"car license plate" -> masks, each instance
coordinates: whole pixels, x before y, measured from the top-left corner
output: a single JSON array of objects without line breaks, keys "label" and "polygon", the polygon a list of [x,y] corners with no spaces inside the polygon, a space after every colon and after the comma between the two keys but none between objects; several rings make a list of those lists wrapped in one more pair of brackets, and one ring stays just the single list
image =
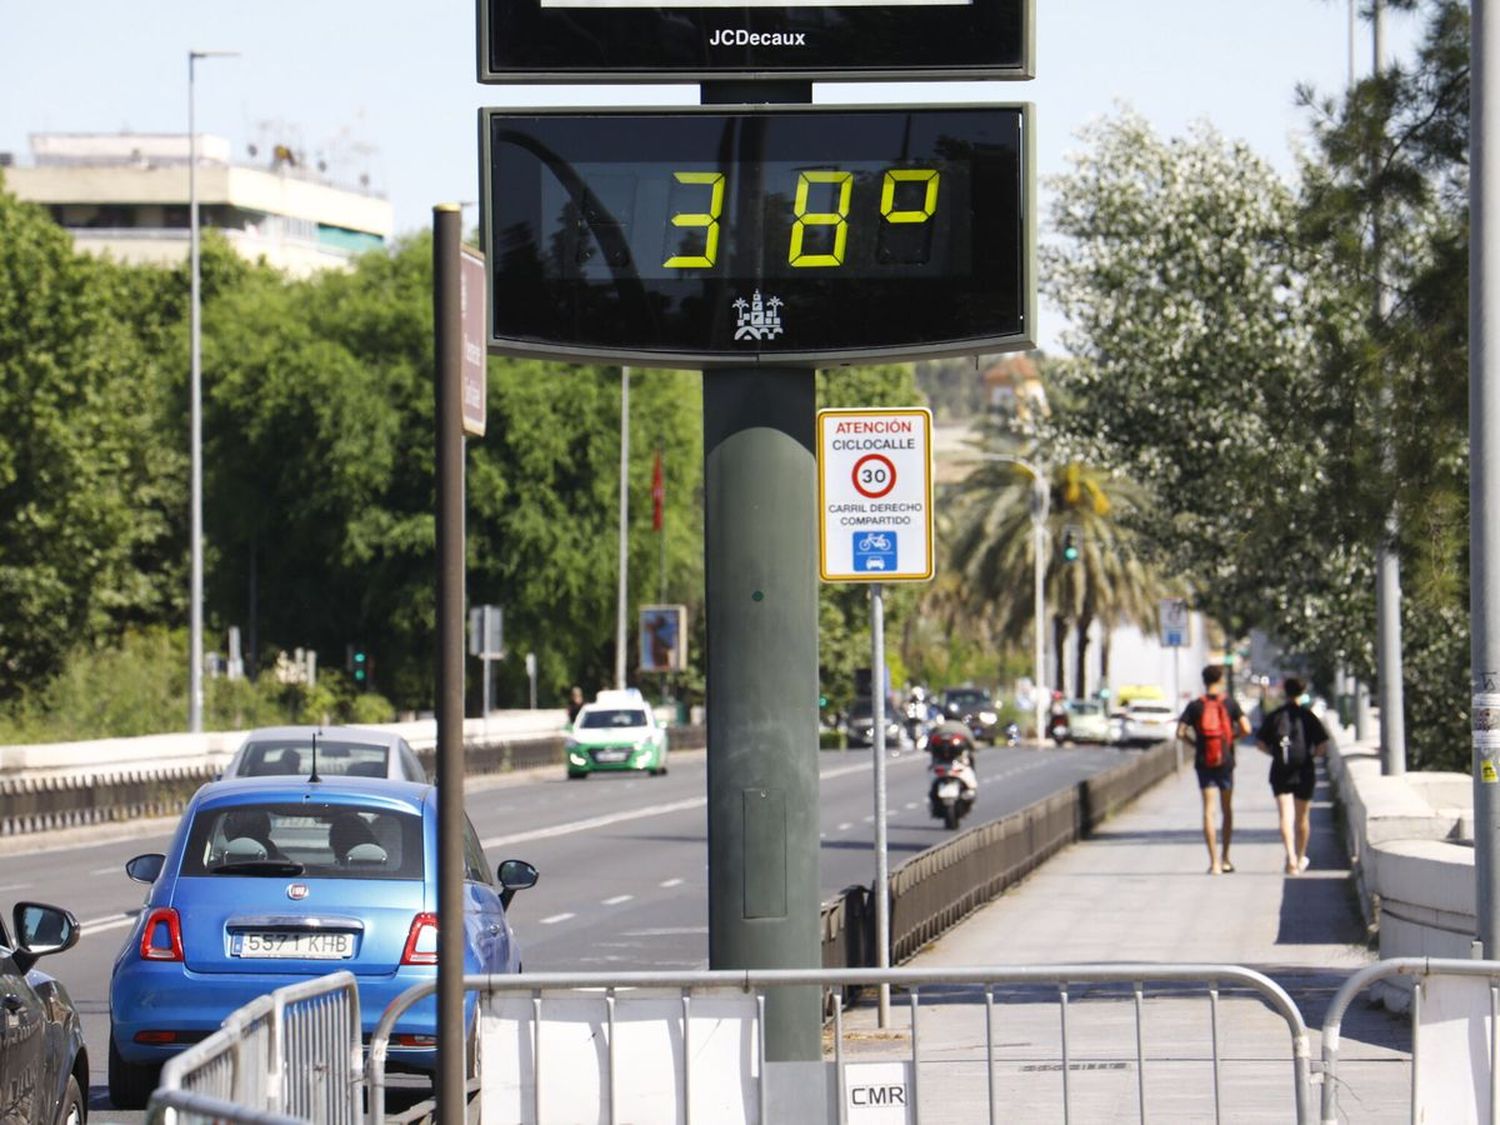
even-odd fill
[{"label": "car license plate", "polygon": [[354,935],[350,933],[268,932],[247,932],[234,935],[232,946],[232,955],[249,958],[319,959],[348,959],[354,954]]},{"label": "car license plate", "polygon": [[594,756],[596,761],[606,763],[613,763],[625,760],[628,755],[628,751],[615,749],[603,750],[596,751]]}]

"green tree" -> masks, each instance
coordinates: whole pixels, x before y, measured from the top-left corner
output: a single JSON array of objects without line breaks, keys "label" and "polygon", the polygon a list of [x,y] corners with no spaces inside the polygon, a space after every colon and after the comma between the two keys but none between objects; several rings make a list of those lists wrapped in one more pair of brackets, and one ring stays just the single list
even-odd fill
[{"label": "green tree", "polygon": [[161,444],[164,377],[157,357],[133,330],[134,293],[131,270],[75,253],[69,237],[41,210],[0,191],[0,498],[0,517],[7,531],[0,539],[0,699],[11,698],[58,673],[69,648],[117,635],[128,622],[157,619],[180,601],[170,582],[174,567],[162,574],[145,568],[172,555],[164,549],[179,526],[170,508],[180,493],[170,480],[182,461]]}]

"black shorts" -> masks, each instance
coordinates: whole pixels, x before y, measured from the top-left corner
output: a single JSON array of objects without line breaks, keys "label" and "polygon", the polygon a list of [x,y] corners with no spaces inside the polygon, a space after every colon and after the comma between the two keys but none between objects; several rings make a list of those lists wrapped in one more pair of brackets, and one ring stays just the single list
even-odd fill
[{"label": "black shorts", "polygon": [[1199,765],[1195,766],[1200,790],[1216,788],[1223,790],[1232,790],[1234,785],[1233,775],[1234,771],[1234,765],[1223,765],[1215,767],[1209,767]]},{"label": "black shorts", "polygon": [[1302,767],[1287,767],[1278,762],[1272,763],[1269,779],[1273,793],[1277,795],[1292,794],[1297,800],[1308,801],[1312,799],[1316,783],[1316,767],[1310,760]]}]

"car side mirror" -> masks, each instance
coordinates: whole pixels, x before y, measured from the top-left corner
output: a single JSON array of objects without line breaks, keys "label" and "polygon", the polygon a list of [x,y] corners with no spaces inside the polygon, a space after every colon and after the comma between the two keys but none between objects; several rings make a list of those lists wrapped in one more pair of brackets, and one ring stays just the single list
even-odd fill
[{"label": "car side mirror", "polygon": [[502,905],[507,908],[517,891],[533,887],[539,879],[539,873],[533,865],[523,860],[510,859],[502,862],[498,867],[497,876],[502,889],[500,897]]},{"label": "car side mirror", "polygon": [[128,876],[134,881],[149,885],[154,883],[163,869],[166,857],[159,853],[146,853],[132,858],[125,864],[125,870]]},{"label": "car side mirror", "polygon": [[12,917],[18,948],[12,956],[23,974],[42,956],[66,951],[76,944],[80,935],[79,923],[71,912],[47,904],[32,902],[21,902],[14,905]]}]

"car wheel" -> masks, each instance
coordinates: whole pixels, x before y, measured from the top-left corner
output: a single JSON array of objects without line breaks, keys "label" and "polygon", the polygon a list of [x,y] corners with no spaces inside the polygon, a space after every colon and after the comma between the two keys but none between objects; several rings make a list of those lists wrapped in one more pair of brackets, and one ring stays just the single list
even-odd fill
[{"label": "car wheel", "polygon": [[567,774],[567,780],[578,780],[587,779],[588,775],[587,773],[582,773],[569,771]]},{"label": "car wheel", "polygon": [[83,1097],[76,1077],[70,1074],[58,1112],[57,1125],[82,1125],[85,1120],[85,1111]]},{"label": "car wheel", "polygon": [[133,1064],[121,1057],[111,1033],[108,1058],[108,1085],[111,1102],[115,1109],[136,1110],[144,1109],[156,1087],[160,1068],[149,1064]]},{"label": "car wheel", "polygon": [[944,821],[946,829],[953,830],[957,828],[959,821],[959,814],[956,807],[952,804],[944,806]]}]

